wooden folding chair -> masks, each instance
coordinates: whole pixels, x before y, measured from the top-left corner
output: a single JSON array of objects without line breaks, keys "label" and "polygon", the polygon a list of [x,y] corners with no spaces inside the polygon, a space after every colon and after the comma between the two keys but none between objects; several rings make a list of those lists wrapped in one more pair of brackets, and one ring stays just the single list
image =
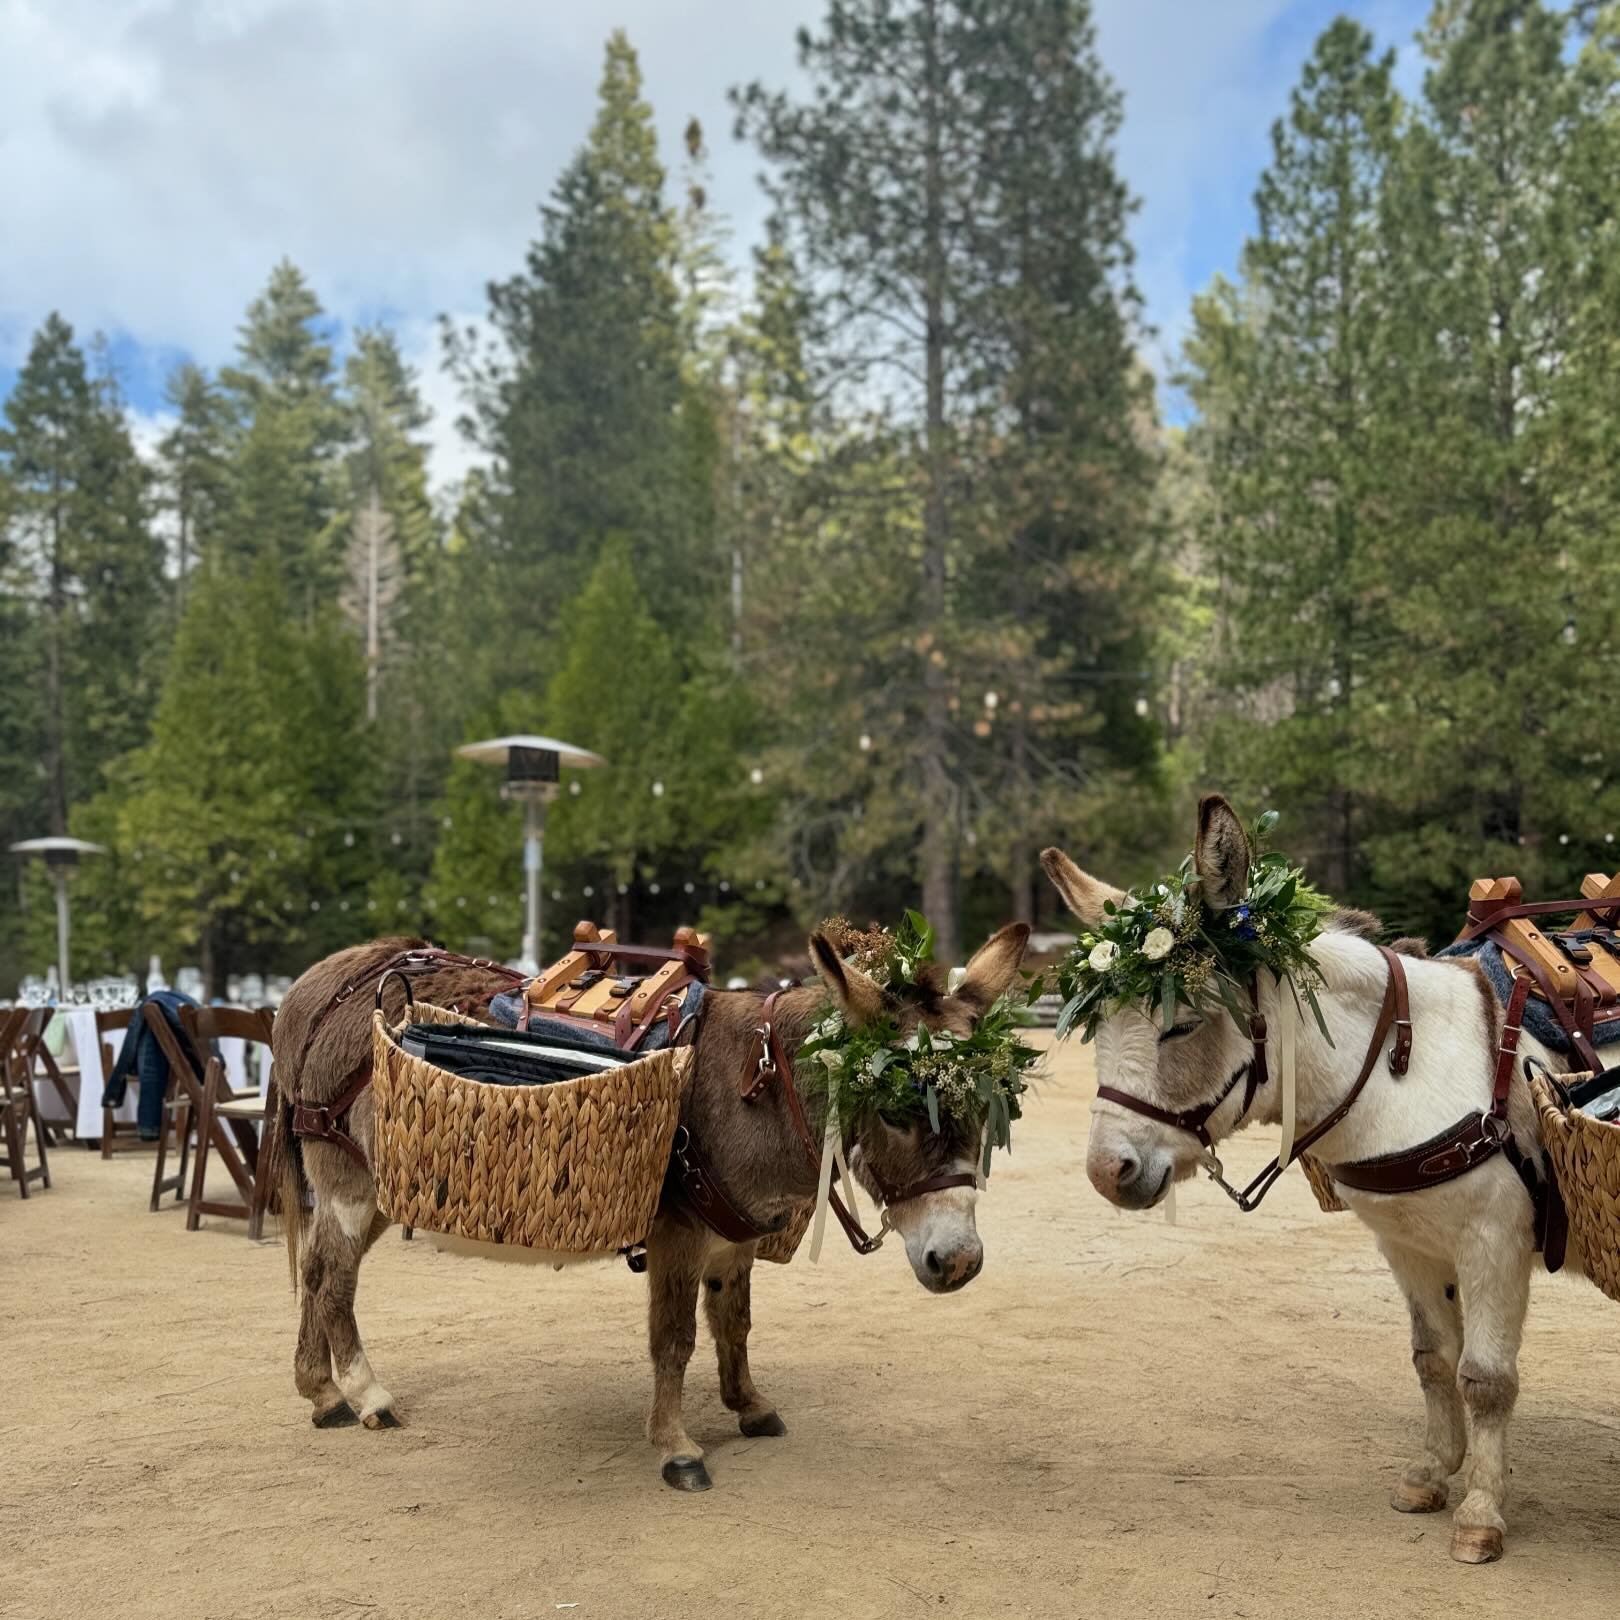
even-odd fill
[{"label": "wooden folding chair", "polygon": [[[266,1211],[276,1204],[279,1169],[279,1109],[272,1086],[262,1097],[257,1087],[238,1095],[229,1088],[222,1060],[212,1052],[212,1042],[233,1038],[270,1048],[273,1025],[271,1009],[182,1008],[182,1023],[195,1050],[208,1053],[198,1134],[198,1147],[188,1208],[187,1230],[197,1230],[204,1214],[246,1219],[250,1238],[260,1239]],[[229,1133],[235,1135],[246,1177],[226,1163],[242,1197],[240,1203],[208,1200],[205,1185],[211,1146],[219,1146],[225,1159]]]},{"label": "wooden folding chair", "polygon": [[[28,1032],[32,1015],[29,1008],[0,1013],[0,1123],[0,1133],[10,1174],[18,1182],[21,1198],[28,1199],[30,1182],[38,1179],[46,1190],[51,1186],[44,1130],[40,1118],[32,1080],[32,1038]],[[34,1169],[27,1168],[25,1152],[28,1123],[33,1122],[39,1163]]]},{"label": "wooden folding chair", "polygon": [[[24,1060],[31,1085],[41,1078],[53,1087],[66,1115],[65,1122],[45,1122],[47,1130],[58,1128],[64,1131],[76,1131],[77,1098],[68,1084],[64,1070],[45,1043],[45,1033],[55,1013],[49,1006],[30,1010],[23,1028]],[[77,1072],[70,1065],[67,1072]]]},{"label": "wooden folding chair", "polygon": [[[201,1113],[203,1091],[202,1076],[185,1044],[177,1036],[159,1004],[149,1001],[141,1008],[141,1016],[168,1061],[169,1075],[166,1085],[149,1210],[158,1212],[163,1192],[174,1191],[177,1204],[184,1199],[192,1126]],[[165,1177],[171,1130],[181,1156],[177,1175]]]},{"label": "wooden folding chair", "polygon": [[[102,1037],[126,1032],[138,1015],[132,1008],[97,1012],[95,1019],[97,1040],[101,1050],[103,1080],[110,1076],[117,1060],[117,1044]],[[145,1146],[139,1139],[137,1122],[117,1119],[115,1108],[102,1104],[101,1158],[111,1159],[115,1152]],[[131,1075],[128,1080],[139,1090],[139,1076]],[[168,1119],[165,1114],[164,1127],[166,1135]]]}]

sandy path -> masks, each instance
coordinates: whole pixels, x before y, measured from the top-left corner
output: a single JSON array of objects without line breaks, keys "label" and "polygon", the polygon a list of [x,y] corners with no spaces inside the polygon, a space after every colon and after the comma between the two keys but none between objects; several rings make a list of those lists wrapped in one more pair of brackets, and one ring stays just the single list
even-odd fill
[{"label": "sandy path", "polygon": [[[981,1204],[987,1270],[959,1297],[926,1297],[898,1252],[758,1269],[753,1366],[791,1428],[787,1439],[744,1441],[719,1402],[709,1346],[701,1340],[688,1383],[688,1428],[707,1449],[716,1489],[696,1498],[666,1490],[640,1431],[650,1383],[643,1352],[643,1285],[618,1264],[555,1273],[466,1261],[387,1236],[364,1269],[359,1314],[373,1360],[409,1425],[399,1432],[314,1431],[290,1381],[294,1312],[280,1243],[252,1246],[234,1223],[187,1235],[180,1212],[146,1213],[147,1160],[58,1151],[56,1189],[24,1205],[0,1182],[0,1457],[0,1614],[34,1617],[508,1617],[835,1616],[1313,1616],[1512,1615],[1613,1616],[1620,1601],[1620,1313],[1586,1285],[1538,1279],[1522,1371],[1508,1559],[1480,1570],[1449,1562],[1449,1519],[1397,1517],[1384,1496],[1419,1435],[1421,1402],[1408,1360],[1404,1310],[1367,1237],[1349,1215],[1322,1217],[1296,1173],[1247,1220],[1207,1185],[1183,1190],[1181,1224],[1113,1214],[1082,1177],[1089,1066],[1066,1052]],[[1245,1176],[1265,1158],[1257,1137],[1227,1156]]]}]

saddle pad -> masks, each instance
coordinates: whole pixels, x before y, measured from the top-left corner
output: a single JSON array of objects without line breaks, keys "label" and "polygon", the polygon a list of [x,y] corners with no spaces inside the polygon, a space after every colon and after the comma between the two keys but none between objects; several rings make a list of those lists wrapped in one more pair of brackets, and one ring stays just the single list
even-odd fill
[{"label": "saddle pad", "polygon": [[[1488,940],[1475,939],[1454,944],[1439,952],[1439,958],[1475,958],[1502,1004],[1506,1004],[1512,993],[1513,975],[1500,947]],[[1569,1039],[1562,1025],[1538,991],[1533,990],[1524,1010],[1523,1029],[1550,1050],[1568,1054],[1571,1050]],[[1620,1019],[1595,1023],[1594,1045],[1601,1047],[1620,1042]]]},{"label": "saddle pad", "polygon": [[[610,1025],[603,1025],[600,1032],[550,1018],[544,1014],[531,1011],[527,1031],[552,1041],[599,1048],[612,1053],[617,1050]],[[524,1006],[523,986],[494,997],[489,1006],[490,1017],[498,1024],[515,1032]],[[637,1056],[661,1050],[669,1044],[671,1032],[666,1018],[660,1017],[650,1028],[636,1052]],[[707,987],[700,982],[694,982],[687,987],[681,1003],[680,1022],[696,1017],[701,1007]]]},{"label": "saddle pad", "polygon": [[413,1023],[400,1033],[399,1043],[404,1052],[446,1072],[486,1083],[515,1086],[547,1085],[621,1067],[628,1059],[620,1053],[600,1050],[573,1040],[559,1041],[534,1033],[503,1032],[485,1027]]}]

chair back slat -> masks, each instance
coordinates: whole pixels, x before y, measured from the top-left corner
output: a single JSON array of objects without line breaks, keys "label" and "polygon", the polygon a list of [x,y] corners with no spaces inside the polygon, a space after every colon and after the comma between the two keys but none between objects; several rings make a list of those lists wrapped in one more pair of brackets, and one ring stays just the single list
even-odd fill
[{"label": "chair back slat", "polygon": [[182,1024],[198,1043],[205,1043],[224,1038],[232,1038],[268,1045],[272,1042],[273,1012],[270,1008],[251,1009],[216,1007],[186,1008],[181,1009]]}]

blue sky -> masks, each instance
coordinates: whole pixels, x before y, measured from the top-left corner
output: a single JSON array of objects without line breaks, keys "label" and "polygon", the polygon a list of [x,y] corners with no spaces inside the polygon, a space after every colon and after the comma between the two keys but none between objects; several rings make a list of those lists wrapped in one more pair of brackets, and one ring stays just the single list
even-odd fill
[{"label": "blue sky", "polygon": [[[382,315],[396,322],[437,414],[434,473],[442,482],[466,465],[450,426],[455,394],[438,366],[434,317],[476,315],[487,279],[511,272],[535,226],[535,209],[590,120],[603,37],[617,23],[637,43],[669,161],[688,117],[699,116],[714,148],[715,200],[732,221],[740,260],[762,221],[754,154],[731,141],[724,90],[740,80],[792,81],[794,28],[818,20],[823,0],[609,0],[152,0],[0,0],[0,383],[6,392],[35,326],[56,307],[84,334],[104,332],[146,439],[161,428],[163,377],[183,357],[214,366],[229,356],[237,320],[281,254],[303,266],[340,329]],[[1339,11],[1358,16],[1382,43],[1402,48],[1402,80],[1418,76],[1411,40],[1429,0],[1097,0],[1101,52],[1126,95],[1120,164],[1142,202],[1134,233],[1149,318],[1158,330],[1148,357],[1161,373],[1183,330],[1189,297],[1217,271],[1234,266],[1269,134],[1316,36]]]}]

